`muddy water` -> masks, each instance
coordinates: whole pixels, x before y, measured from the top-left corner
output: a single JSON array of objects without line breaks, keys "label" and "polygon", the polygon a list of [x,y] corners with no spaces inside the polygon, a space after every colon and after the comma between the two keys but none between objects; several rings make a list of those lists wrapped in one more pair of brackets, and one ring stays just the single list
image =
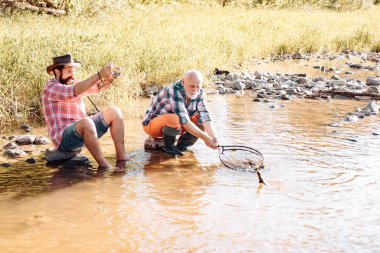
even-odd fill
[{"label": "muddy water", "polygon": [[[329,123],[342,121],[344,114],[366,103],[356,101],[336,100],[332,102],[301,100],[268,103],[254,103],[247,92],[246,97],[226,96],[209,96],[209,107],[222,144],[245,144],[259,149],[264,155],[269,167],[263,174],[271,186],[259,187],[256,174],[226,169],[220,164],[217,152],[208,149],[200,142],[182,158],[172,158],[155,153],[147,153],[142,148],[145,135],[137,120],[126,119],[127,148],[133,159],[126,174],[119,175],[83,169],[71,170],[47,168],[42,161],[35,165],[16,164],[10,168],[0,168],[0,252],[242,252],[378,252],[380,248],[380,212],[379,193],[380,137],[372,134],[380,131],[380,117],[372,116],[355,123],[348,123],[339,128],[329,127]],[[111,139],[108,134],[101,142],[107,156],[111,161],[114,157]],[[44,133],[45,129],[37,129],[35,133]]]}]

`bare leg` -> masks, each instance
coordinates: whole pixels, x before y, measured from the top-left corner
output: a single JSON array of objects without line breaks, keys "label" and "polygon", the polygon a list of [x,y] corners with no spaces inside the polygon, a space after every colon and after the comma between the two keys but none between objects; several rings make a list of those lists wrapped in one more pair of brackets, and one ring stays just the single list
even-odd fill
[{"label": "bare leg", "polygon": [[124,168],[125,166],[125,162],[130,160],[130,157],[126,154],[125,150],[124,139],[124,125],[122,113],[117,107],[111,107],[103,111],[104,120],[110,127],[111,136],[113,140],[115,147],[117,164],[115,165],[120,168]]},{"label": "bare leg", "polygon": [[77,122],[79,123],[76,124],[76,129],[78,133],[83,139],[86,147],[94,158],[98,163],[100,167],[106,168],[110,168],[111,166],[105,159],[101,150],[97,135],[96,128],[94,122],[89,118],[87,117]]}]

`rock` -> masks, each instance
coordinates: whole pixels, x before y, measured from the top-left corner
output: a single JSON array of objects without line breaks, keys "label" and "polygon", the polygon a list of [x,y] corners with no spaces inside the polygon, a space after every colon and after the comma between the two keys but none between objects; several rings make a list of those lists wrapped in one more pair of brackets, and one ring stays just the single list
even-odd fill
[{"label": "rock", "polygon": [[371,101],[364,109],[363,107],[363,111],[367,111],[376,113],[377,115],[379,112],[379,106],[375,103],[377,102]]},{"label": "rock", "polygon": [[43,137],[37,137],[34,142],[35,145],[45,145],[50,143],[49,139],[47,137],[41,136]]},{"label": "rock", "polygon": [[9,167],[12,165],[8,163],[1,163],[0,166],[3,167]]},{"label": "rock", "polygon": [[353,75],[354,73],[350,71],[346,71],[345,74],[349,75]]},{"label": "rock", "polygon": [[253,101],[256,102],[263,102],[263,99],[259,98],[254,98]]},{"label": "rock", "polygon": [[16,137],[15,142],[20,145],[28,145],[33,143],[35,139],[35,136],[29,135],[24,135]]},{"label": "rock", "polygon": [[329,126],[334,127],[341,127],[344,125],[342,123],[334,122],[333,122],[329,124]]},{"label": "rock", "polygon": [[377,79],[373,77],[368,77],[366,81],[366,85],[369,86],[378,86],[380,85],[380,81]]},{"label": "rock", "polygon": [[254,75],[256,79],[260,79],[263,75],[261,72],[257,71],[256,72],[255,70]]},{"label": "rock", "polygon": [[374,86],[370,86],[369,88],[368,86],[367,93],[379,93],[379,92],[378,88]]},{"label": "rock", "polygon": [[154,85],[150,87],[146,87],[145,91],[144,92],[146,96],[150,97],[151,95],[155,96],[159,91],[159,88],[155,85]]},{"label": "rock", "polygon": [[281,99],[284,100],[290,100],[291,99],[289,95],[285,94],[283,95],[281,95]]},{"label": "rock", "polygon": [[361,69],[362,67],[362,65],[358,64],[350,64],[349,67],[353,69]]},{"label": "rock", "polygon": [[91,162],[90,161],[87,157],[83,156],[75,156],[75,157],[71,159],[64,162],[63,163],[61,166],[61,167],[66,168],[72,168],[84,166],[90,166]]},{"label": "rock", "polygon": [[231,81],[235,81],[239,79],[239,76],[238,75],[233,73],[230,73],[226,75],[225,78],[227,80]]},{"label": "rock", "polygon": [[21,150],[17,149],[7,149],[9,150],[5,150],[4,154],[12,158],[17,158],[22,157],[27,155],[27,153]]},{"label": "rock", "polygon": [[234,81],[232,82],[227,82],[224,84],[225,88],[230,88],[234,90],[244,90],[245,88],[244,82],[243,84],[241,81]]},{"label": "rock", "polygon": [[217,89],[220,95],[221,94],[225,94],[226,92],[226,88],[222,85],[218,85]]},{"label": "rock", "polygon": [[36,163],[37,161],[33,158],[28,158],[26,161],[27,163],[32,164]]},{"label": "rock", "polygon": [[297,90],[295,89],[287,89],[286,92],[288,95],[293,95],[297,94]]},{"label": "rock", "polygon": [[321,68],[321,66],[313,66],[314,69],[316,69],[320,70]]},{"label": "rock", "polygon": [[294,54],[290,57],[293,59],[302,59],[302,55],[298,52]]},{"label": "rock", "polygon": [[150,136],[149,136],[145,139],[144,144],[144,149],[146,150],[150,150],[154,151],[161,150],[163,146],[164,148],[164,143],[163,138],[154,138]]},{"label": "rock", "polygon": [[355,113],[354,115],[361,119],[365,118],[365,114],[361,113]]},{"label": "rock", "polygon": [[245,89],[252,89],[256,87],[256,83],[252,81],[247,81],[243,84],[245,84]]},{"label": "rock", "polygon": [[81,151],[75,152],[65,152],[54,149],[52,150],[47,149],[45,152],[45,157],[48,162],[57,162],[71,159],[78,155]]},{"label": "rock", "polygon": [[344,80],[335,80],[330,82],[332,83],[330,84],[337,86],[345,86],[346,85],[346,81]]},{"label": "rock", "polygon": [[30,132],[32,129],[33,128],[26,124],[23,125],[22,124],[20,128],[25,131],[28,132]]},{"label": "rock", "polygon": [[344,119],[344,121],[349,122],[357,122],[358,121],[358,117],[355,115],[347,115]]},{"label": "rock", "polygon": [[304,77],[300,77],[297,81],[298,84],[307,84],[309,80],[308,79]]},{"label": "rock", "polygon": [[7,143],[4,147],[3,145],[3,150],[13,149],[17,149],[18,147],[18,145],[12,142],[9,143]]},{"label": "rock", "polygon": [[376,132],[374,132],[371,134],[377,136],[380,135],[380,133]]},{"label": "rock", "polygon": [[331,79],[336,80],[341,80],[341,79],[338,75],[334,74],[331,78]]},{"label": "rock", "polygon": [[315,78],[315,81],[318,82],[324,82],[325,80],[326,79],[322,76]]},{"label": "rock", "polygon": [[9,140],[11,141],[15,139],[17,137],[15,136],[9,136],[8,139]]},{"label": "rock", "polygon": [[357,140],[352,138],[347,138],[346,140],[354,142],[357,142]]},{"label": "rock", "polygon": [[307,74],[303,73],[299,74],[294,74],[294,76],[299,77],[307,77]]},{"label": "rock", "polygon": [[263,100],[264,103],[267,103],[272,102],[270,100],[266,99]]}]

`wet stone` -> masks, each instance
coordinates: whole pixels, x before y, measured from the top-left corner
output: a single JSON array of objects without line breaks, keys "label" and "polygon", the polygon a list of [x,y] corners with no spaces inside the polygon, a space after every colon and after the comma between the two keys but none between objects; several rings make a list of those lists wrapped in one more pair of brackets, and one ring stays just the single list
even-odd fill
[{"label": "wet stone", "polygon": [[374,132],[371,134],[377,136],[380,135],[380,133],[378,132]]},{"label": "wet stone", "polygon": [[362,67],[362,65],[358,64],[350,64],[349,67],[353,69],[361,69]]},{"label": "wet stone", "polygon": [[13,149],[17,149],[18,147],[18,145],[12,142],[9,143],[4,146],[3,145],[3,150]]},{"label": "wet stone", "polygon": [[291,99],[289,95],[285,94],[283,95],[281,95],[281,99],[284,100],[290,100]]},{"label": "wet stone", "polygon": [[36,163],[37,162],[35,158],[30,158],[26,160],[27,163],[32,164]]},{"label": "wet stone", "polygon": [[368,86],[367,92],[370,93],[379,93],[379,92],[378,88],[374,86],[370,86],[369,88]]},{"label": "wet stone", "polygon": [[353,75],[354,73],[350,71],[346,71],[345,74],[349,75]]},{"label": "wet stone", "polygon": [[76,156],[80,153],[80,151],[76,152],[65,152],[54,149],[52,150],[47,149],[45,152],[45,157],[48,162],[57,162],[59,161],[71,159]]},{"label": "wet stone", "polygon": [[150,136],[149,136],[145,139],[144,144],[144,149],[146,150],[150,150],[155,151],[160,150],[163,146],[164,148],[164,143],[162,138],[154,138]]},{"label": "wet stone", "polygon": [[254,98],[253,101],[256,102],[262,102],[264,100],[260,98]]},{"label": "wet stone", "polygon": [[337,75],[334,74],[331,78],[331,79],[336,80],[341,80],[341,78]]},{"label": "wet stone", "polygon": [[8,163],[1,163],[0,166],[3,167],[9,167],[12,165]]}]

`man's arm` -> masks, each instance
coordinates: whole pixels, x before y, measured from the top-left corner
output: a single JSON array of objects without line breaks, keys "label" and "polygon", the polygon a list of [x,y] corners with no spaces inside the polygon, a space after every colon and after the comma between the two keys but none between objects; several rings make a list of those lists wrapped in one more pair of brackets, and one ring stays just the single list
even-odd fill
[{"label": "man's arm", "polygon": [[219,144],[218,141],[218,140],[215,133],[212,122],[210,121],[205,121],[207,122],[203,122],[202,125],[203,126],[205,131],[214,141],[217,146]]},{"label": "man's arm", "polygon": [[102,78],[108,77],[108,76],[112,74],[112,66],[111,64],[102,68],[98,73],[93,75],[89,78],[80,82],[76,83],[74,87],[74,95],[77,96],[78,96],[84,93],[88,90]]},{"label": "man's arm", "polygon": [[[216,138],[214,141],[214,137],[211,137],[207,131],[206,129],[206,132],[203,131],[194,124],[194,123],[190,121],[188,122],[182,125],[182,126],[186,131],[195,136],[202,139],[208,147],[215,149],[218,148],[218,144]],[[211,127],[209,123],[207,127]]]}]

